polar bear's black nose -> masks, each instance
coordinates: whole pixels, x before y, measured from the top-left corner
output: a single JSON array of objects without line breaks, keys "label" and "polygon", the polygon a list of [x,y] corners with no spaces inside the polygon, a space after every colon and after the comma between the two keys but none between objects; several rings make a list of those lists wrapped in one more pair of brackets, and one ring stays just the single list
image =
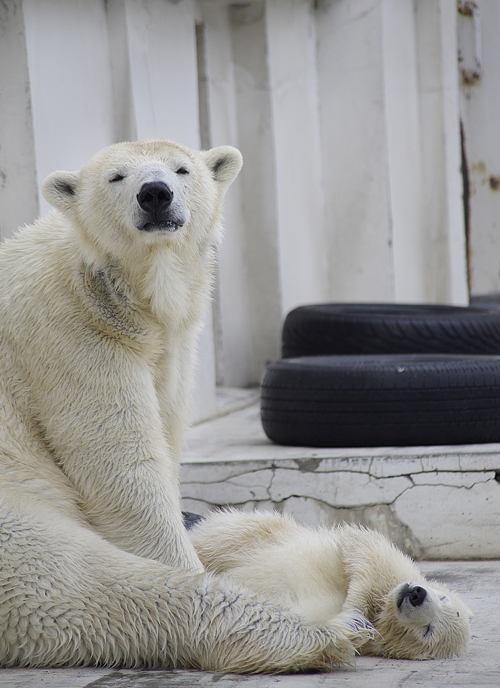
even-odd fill
[{"label": "polar bear's black nose", "polygon": [[415,607],[419,606],[423,603],[425,599],[427,594],[425,588],[420,586],[416,586],[408,591],[408,597],[411,605]]},{"label": "polar bear's black nose", "polygon": [[167,210],[171,204],[173,199],[173,194],[169,187],[164,182],[149,182],[144,184],[143,184],[137,196],[137,201],[142,209],[149,213],[155,214]]}]

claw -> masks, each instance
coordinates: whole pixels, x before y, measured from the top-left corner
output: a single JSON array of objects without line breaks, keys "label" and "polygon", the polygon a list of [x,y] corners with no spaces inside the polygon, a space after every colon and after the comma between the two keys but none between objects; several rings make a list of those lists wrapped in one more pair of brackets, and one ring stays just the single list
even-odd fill
[{"label": "claw", "polygon": [[360,647],[369,641],[375,638],[378,632],[372,624],[362,613],[354,609],[339,614],[332,618],[328,625],[329,629],[335,627],[341,631],[348,639],[356,649]]}]

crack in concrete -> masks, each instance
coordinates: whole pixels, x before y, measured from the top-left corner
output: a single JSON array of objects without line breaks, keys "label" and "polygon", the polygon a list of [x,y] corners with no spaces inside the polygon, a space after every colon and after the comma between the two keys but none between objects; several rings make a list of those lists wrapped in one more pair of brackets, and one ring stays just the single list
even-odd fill
[{"label": "crack in concrete", "polygon": [[445,487],[457,489],[464,489],[469,490],[479,485],[484,485],[494,480],[495,479],[488,479],[484,481],[480,481],[476,482],[469,486],[465,485],[454,485],[447,483],[422,483],[414,484],[414,487],[436,487],[440,486],[441,487]]},{"label": "crack in concrete", "polygon": [[[430,469],[414,470],[407,472],[396,473],[389,475],[377,475],[372,472],[373,458],[367,470],[355,469],[351,470],[345,467],[319,470],[313,466],[312,461],[321,463],[325,459],[308,459],[304,460],[292,459],[297,462],[304,462],[303,465],[295,467],[278,465],[276,462],[270,462],[266,465],[252,469],[244,469],[229,476],[225,480],[270,470],[290,471],[304,473],[313,473],[319,475],[323,475],[343,473],[353,474],[366,475],[375,480],[386,480],[406,477],[411,480],[413,475],[438,474],[468,474],[473,473],[480,474],[493,473],[499,476],[498,480],[500,481],[500,469],[472,469],[465,470],[457,469],[438,469],[434,468]],[[220,464],[198,463],[182,464],[183,470],[189,470],[194,467],[206,467]],[[202,481],[207,484],[221,483],[221,479],[215,479]],[[232,467],[236,468],[237,462]]]},{"label": "crack in concrete", "polygon": [[272,498],[271,493],[273,485],[273,483],[276,477],[276,470],[274,467],[271,471],[271,477],[268,489],[267,490],[269,497],[270,500],[273,501]]},{"label": "crack in concrete", "polygon": [[186,494],[182,498],[187,499],[205,504],[209,506],[221,507],[228,506],[240,506],[246,504],[250,501],[258,504],[269,501],[274,505],[282,506],[288,499],[306,499],[327,507],[334,510],[338,509],[346,510],[350,510],[370,508],[375,508],[381,506],[393,506],[394,502],[382,502],[352,505],[346,504],[332,504],[318,497],[314,497],[306,495],[292,494],[282,499],[275,499],[269,496],[269,499],[256,498],[239,501],[233,500],[230,502],[223,502],[212,501],[199,497],[192,497]]},{"label": "crack in concrete", "polygon": [[[414,470],[407,472],[396,473],[389,475],[376,475],[372,472],[370,467],[368,470],[337,468],[329,470],[317,470],[313,473],[320,475],[340,473],[352,473],[357,474],[370,475],[378,479],[384,479],[402,477],[406,477],[414,475],[445,473],[459,474],[468,473],[500,473],[500,469],[486,468],[488,469],[469,469],[467,470],[434,468],[426,470]],[[283,466],[273,463],[271,467],[285,471],[291,471],[310,472],[308,471],[302,471],[298,468],[294,468],[289,466]]]},{"label": "crack in concrete", "polygon": [[249,487],[249,493],[254,497],[240,501],[233,500],[226,502],[209,501],[205,498],[191,496],[183,491],[182,498],[200,502],[208,505],[219,506],[223,506],[242,505],[249,501],[258,503],[270,501],[274,504],[281,505],[290,499],[304,499],[311,500],[321,505],[334,509],[343,509],[348,510],[366,508],[373,508],[381,506],[394,506],[398,498],[412,487],[404,489],[393,501],[385,501],[371,502],[360,504],[355,504],[331,503],[318,496],[299,494],[290,494],[280,499],[273,498],[269,492],[267,492],[268,498],[264,499],[256,496]]}]

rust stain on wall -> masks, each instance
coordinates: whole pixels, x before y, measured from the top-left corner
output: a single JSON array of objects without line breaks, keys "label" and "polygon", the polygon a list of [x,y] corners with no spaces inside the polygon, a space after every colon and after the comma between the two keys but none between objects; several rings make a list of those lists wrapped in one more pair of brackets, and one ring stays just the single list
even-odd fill
[{"label": "rust stain on wall", "polygon": [[491,175],[489,178],[489,184],[491,189],[495,191],[496,191],[500,189],[500,175]]}]

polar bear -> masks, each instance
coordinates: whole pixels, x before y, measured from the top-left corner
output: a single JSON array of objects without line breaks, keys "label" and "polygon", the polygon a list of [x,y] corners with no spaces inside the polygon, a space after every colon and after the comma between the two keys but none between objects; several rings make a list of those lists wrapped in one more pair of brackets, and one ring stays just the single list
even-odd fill
[{"label": "polar bear", "polygon": [[0,666],[109,665],[127,667],[190,667],[216,671],[275,672],[306,668],[327,668],[352,657],[352,622],[339,633],[307,622],[280,607],[264,603],[237,587],[205,573],[183,526],[178,485],[179,452],[187,420],[196,333],[210,289],[224,193],[241,168],[241,153],[227,145],[199,153],[166,139],[112,145],[98,153],[77,172],[54,172],[43,184],[43,193],[56,210],[6,241],[0,252]]},{"label": "polar bear", "polygon": [[[419,659],[445,658],[462,654],[467,647],[470,635],[469,623],[472,613],[455,594],[439,583],[427,582],[413,562],[378,532],[348,525],[327,529],[315,530],[301,526],[290,518],[271,512],[242,512],[231,510],[215,512],[197,523],[190,531],[191,539],[202,562],[209,571],[228,576],[232,580],[245,585],[269,601],[280,604],[313,623],[334,628],[358,611],[373,624],[377,634],[369,639],[350,637],[361,653],[396,658]],[[366,629],[361,622],[358,617],[358,627]]]}]

